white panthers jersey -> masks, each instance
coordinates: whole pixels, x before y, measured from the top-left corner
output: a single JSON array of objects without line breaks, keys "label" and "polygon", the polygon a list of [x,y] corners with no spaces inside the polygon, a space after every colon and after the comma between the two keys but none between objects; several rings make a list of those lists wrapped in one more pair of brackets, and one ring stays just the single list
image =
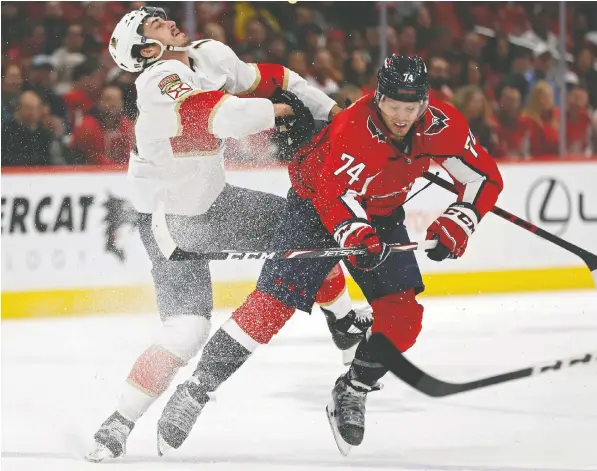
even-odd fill
[{"label": "white panthers jersey", "polygon": [[145,69],[136,80],[138,115],[135,127],[136,144],[131,154],[128,175],[132,185],[132,201],[138,212],[153,213],[158,201],[163,199],[167,214],[193,215],[205,213],[226,185],[223,161],[223,140],[227,138],[242,138],[274,127],[273,105],[268,98],[278,86],[294,92],[312,112],[315,119],[326,120],[334,102],[295,73],[279,65],[269,64],[249,64],[242,62],[228,46],[212,39],[194,42],[189,49],[191,68],[177,60],[161,60]]}]

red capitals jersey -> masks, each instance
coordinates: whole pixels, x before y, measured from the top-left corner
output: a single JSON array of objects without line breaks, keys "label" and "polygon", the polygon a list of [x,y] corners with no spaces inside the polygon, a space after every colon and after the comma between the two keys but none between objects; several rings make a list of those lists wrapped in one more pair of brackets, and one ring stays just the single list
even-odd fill
[{"label": "red capitals jersey", "polygon": [[369,220],[371,216],[385,216],[403,204],[416,179],[428,170],[432,159],[446,169],[453,178],[459,192],[458,201],[472,204],[481,217],[493,207],[504,185],[497,165],[471,134],[467,121],[460,112],[447,103],[432,99],[424,115],[411,130],[403,142],[403,147],[391,140],[389,131],[378,114],[372,93],[362,98],[334,118],[333,122],[318,134],[312,143],[298,152],[289,167],[292,186],[299,197],[311,200],[326,228],[333,234],[339,226],[354,220]]}]

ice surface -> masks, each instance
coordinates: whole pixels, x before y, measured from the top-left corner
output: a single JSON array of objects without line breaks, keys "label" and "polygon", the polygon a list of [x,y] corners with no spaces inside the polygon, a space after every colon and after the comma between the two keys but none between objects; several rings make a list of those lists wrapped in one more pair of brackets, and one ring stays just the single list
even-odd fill
[{"label": "ice surface", "polygon": [[[316,311],[312,317],[298,312],[272,344],[261,348],[247,364],[218,391],[217,402],[208,406],[184,446],[164,459],[157,456],[155,446],[156,421],[172,387],[138,423],[130,439],[126,458],[108,465],[110,470],[284,471],[401,470],[450,471],[597,470],[597,364],[528,379],[441,399],[428,398],[388,375],[383,390],[370,395],[367,432],[363,444],[346,458],[339,455],[323,412],[336,377],[345,370],[333,346],[322,315]],[[97,470],[100,465],[84,462],[82,456],[88,451],[94,431],[112,411],[122,383],[137,355],[149,344],[158,317],[154,314],[2,322],[2,469],[8,471]],[[447,381],[465,381],[533,364],[597,350],[597,296],[594,291],[479,297],[425,298],[424,330],[408,357],[421,368]],[[192,372],[193,362],[178,375],[176,383]],[[227,318],[227,313],[218,313],[214,319],[215,326]]]}]

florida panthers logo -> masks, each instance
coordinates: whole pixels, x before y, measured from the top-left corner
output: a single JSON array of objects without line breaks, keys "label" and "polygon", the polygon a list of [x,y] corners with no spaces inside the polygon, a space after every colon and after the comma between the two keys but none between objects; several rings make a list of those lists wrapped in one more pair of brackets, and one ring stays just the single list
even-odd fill
[{"label": "florida panthers logo", "polygon": [[444,112],[437,108],[432,106],[428,106],[428,110],[432,117],[432,123],[424,133],[426,135],[434,135],[438,134],[448,127],[447,121],[450,119]]},{"label": "florida panthers logo", "polygon": [[377,138],[378,142],[382,143],[386,142],[386,139],[382,132],[374,123],[371,117],[372,116],[369,116],[367,122],[367,127],[369,131],[373,138]]},{"label": "florida panthers logo", "polygon": [[106,215],[103,221],[106,223],[105,240],[105,250],[114,254],[121,262],[125,262],[126,256],[124,250],[116,245],[118,238],[118,232],[121,227],[129,226],[132,231],[138,224],[138,214],[129,202],[123,199],[117,198],[110,194],[103,205],[106,209]]}]

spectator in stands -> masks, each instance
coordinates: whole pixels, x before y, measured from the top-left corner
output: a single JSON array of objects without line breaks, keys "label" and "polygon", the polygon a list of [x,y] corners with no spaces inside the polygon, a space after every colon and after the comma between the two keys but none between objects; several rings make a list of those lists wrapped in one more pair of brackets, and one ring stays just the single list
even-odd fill
[{"label": "spectator in stands", "polygon": [[211,39],[216,40],[225,44],[227,44],[227,40],[226,35],[224,28],[220,25],[211,21],[203,26],[203,37],[206,39]]},{"label": "spectator in stands", "polygon": [[23,85],[23,79],[21,69],[16,65],[8,65],[4,71],[2,79],[1,101],[2,103],[2,123],[11,119],[18,106]]},{"label": "spectator in stands", "polygon": [[84,38],[83,29],[81,25],[77,24],[71,24],[68,28],[62,43],[62,47],[58,49],[53,53],[52,60],[58,73],[57,83],[55,91],[60,94],[64,94],[70,90],[74,79],[72,76],[74,68],[84,62],[86,58],[83,52]]},{"label": "spectator in stands", "polygon": [[13,119],[3,123],[1,143],[2,151],[2,166],[38,166],[51,164],[50,151],[50,146],[53,139],[51,132],[43,126],[41,121],[42,117],[43,105],[39,96],[34,91],[26,91],[21,94],[18,107]]},{"label": "spectator in stands", "polygon": [[43,22],[46,34],[45,53],[50,54],[60,47],[66,33],[67,27],[63,19],[63,15],[62,2],[54,1],[50,1],[45,4],[45,16]]},{"label": "spectator in stands", "polygon": [[46,39],[47,37],[44,25],[39,24],[30,25],[30,30],[26,37],[19,45],[21,60],[42,54],[46,51]]},{"label": "spectator in stands", "polygon": [[533,51],[527,48],[517,46],[513,48],[513,59],[510,72],[505,76],[503,82],[507,85],[515,88],[519,91],[523,103],[527,102],[531,87],[527,75],[532,72],[533,62]]},{"label": "spectator in stands", "polygon": [[8,45],[12,46],[20,42],[27,31],[27,19],[24,11],[25,7],[25,2],[10,2],[4,1],[1,5],[1,16],[2,26],[1,30],[2,48],[3,49]]},{"label": "spectator in stands", "polygon": [[581,156],[589,156],[593,153],[591,138],[592,126],[591,117],[588,108],[588,101],[589,99],[587,90],[582,87],[578,86],[572,89],[568,94],[567,98],[566,135],[566,142],[567,152],[572,155]]},{"label": "spectator in stands", "polygon": [[399,45],[400,54],[404,55],[413,56],[417,54],[417,32],[414,26],[407,24],[402,27],[399,36]]},{"label": "spectator in stands", "polygon": [[521,95],[518,89],[512,86],[504,86],[501,91],[498,97],[498,108],[496,112],[496,133],[497,141],[492,154],[493,157],[512,159],[523,158],[528,156],[528,136],[526,120],[520,116],[521,106]]},{"label": "spectator in stands", "polygon": [[124,116],[122,91],[118,87],[108,86],[103,89],[98,105],[82,118],[81,122],[74,130],[71,145],[71,149],[82,163],[99,165],[114,164],[127,164],[133,143],[134,129],[132,122]]},{"label": "spectator in stands", "polygon": [[307,58],[306,53],[302,51],[293,51],[289,56],[288,63],[288,67],[295,72],[301,76],[305,77],[309,74],[309,70]]},{"label": "spectator in stands", "polygon": [[589,94],[590,103],[593,108],[597,108],[597,70],[595,70],[595,64],[596,58],[591,47],[583,47],[579,51],[575,61],[574,68],[582,86],[586,88]]},{"label": "spectator in stands", "polygon": [[107,74],[107,85],[112,85],[120,88],[123,96],[124,108],[124,114],[129,120],[134,121],[136,120],[138,113],[136,101],[137,97],[137,92],[135,82],[138,75],[126,72],[116,66]]},{"label": "spectator in stands", "polygon": [[452,100],[453,94],[452,90],[448,87],[449,75],[449,65],[445,58],[437,56],[433,56],[427,60],[429,82],[430,88],[429,96],[440,100],[449,102]]},{"label": "spectator in stands", "polygon": [[245,42],[239,45],[237,49],[239,55],[249,54],[255,62],[266,62],[267,58],[267,42],[268,36],[267,31],[262,21],[257,18],[253,18],[245,23]]},{"label": "spectator in stands", "polygon": [[558,45],[558,38],[550,29],[551,20],[547,5],[538,3],[534,5],[535,13],[531,18],[532,28],[523,34],[521,38],[527,41],[531,46],[534,49],[548,50],[552,52],[557,51]]},{"label": "spectator in stands", "polygon": [[348,53],[346,49],[346,39],[344,33],[339,30],[331,30],[327,37],[327,50],[330,52],[333,64],[333,68],[337,74],[335,78],[338,81],[342,81],[344,77],[343,71],[345,62],[348,58]]},{"label": "spectator in stands", "polygon": [[314,23],[303,25],[298,28],[297,42],[299,49],[305,51],[308,61],[314,61],[314,57],[318,50],[326,46],[326,39],[323,31],[321,27]]},{"label": "spectator in stands", "polygon": [[496,125],[487,99],[482,89],[475,85],[467,85],[457,90],[453,98],[454,105],[464,116],[469,124],[469,128],[482,146],[492,155],[497,141],[495,130]]},{"label": "spectator in stands", "polygon": [[68,115],[68,125],[72,129],[79,124],[82,117],[92,109],[100,94],[103,81],[103,75],[96,60],[90,59],[76,66],[73,71],[72,76],[74,84],[71,90],[62,96],[66,103]]},{"label": "spectator in stands", "polygon": [[268,61],[272,63],[280,64],[286,66],[288,65],[288,61],[287,44],[283,34],[279,33],[274,33],[269,44],[268,51]]},{"label": "spectator in stands", "polygon": [[338,93],[339,89],[338,83],[335,79],[336,73],[334,69],[331,55],[327,49],[319,49],[315,55],[312,74],[308,74],[306,77],[307,82],[311,85],[321,90],[329,96],[333,96]]},{"label": "spectator in stands", "polygon": [[529,102],[523,113],[523,117],[527,120],[527,125],[529,130],[530,148],[530,156],[548,156],[558,155],[559,151],[558,111],[555,107],[554,102],[554,95],[552,87],[545,81],[541,80],[535,85],[530,94]]},{"label": "spectator in stands", "polygon": [[527,73],[526,77],[528,81],[530,89],[533,89],[534,85],[539,81],[546,81],[551,87],[553,91],[555,99],[555,103],[557,103],[557,98],[558,88],[552,75],[554,63],[553,51],[542,43],[534,49],[534,62],[533,69]]},{"label": "spectator in stands", "polygon": [[51,115],[56,116],[64,125],[67,121],[66,105],[63,98],[53,91],[56,79],[56,73],[50,57],[45,55],[38,55],[33,58],[25,86],[25,89],[33,90],[40,96],[43,101],[49,105]]},{"label": "spectator in stands", "polygon": [[368,59],[369,56],[362,50],[358,49],[353,51],[349,59],[346,63],[346,68],[345,77],[347,82],[358,87],[362,87],[366,85],[369,79],[371,72]]}]

